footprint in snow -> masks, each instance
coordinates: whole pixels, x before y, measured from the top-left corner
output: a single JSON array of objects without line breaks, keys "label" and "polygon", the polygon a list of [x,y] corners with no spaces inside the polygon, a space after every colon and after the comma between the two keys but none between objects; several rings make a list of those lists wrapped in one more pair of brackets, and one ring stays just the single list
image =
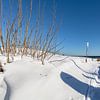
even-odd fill
[{"label": "footprint in snow", "polygon": [[40,74],[40,76],[44,77],[49,76],[47,74],[43,75],[44,74]]}]

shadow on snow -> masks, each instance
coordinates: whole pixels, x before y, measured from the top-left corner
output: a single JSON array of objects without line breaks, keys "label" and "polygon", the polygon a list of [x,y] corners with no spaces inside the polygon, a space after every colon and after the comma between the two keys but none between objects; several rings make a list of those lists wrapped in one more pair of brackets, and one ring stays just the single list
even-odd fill
[{"label": "shadow on snow", "polygon": [[100,100],[100,88],[98,87],[94,87],[77,79],[74,77],[64,72],[61,72],[60,76],[61,78],[64,82],[64,83],[68,85],[75,90],[81,94],[85,96],[85,100],[87,100],[87,96],[88,97],[92,100]]},{"label": "shadow on snow", "polygon": [[4,79],[5,83],[6,83],[7,87],[5,98],[4,100],[10,100],[11,89],[9,85],[6,80],[7,79]]}]

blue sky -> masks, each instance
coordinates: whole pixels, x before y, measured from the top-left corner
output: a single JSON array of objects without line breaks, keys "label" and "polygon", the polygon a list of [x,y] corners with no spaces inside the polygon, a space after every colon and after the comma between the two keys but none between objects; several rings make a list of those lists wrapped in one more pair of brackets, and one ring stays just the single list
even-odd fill
[{"label": "blue sky", "polygon": [[[56,13],[57,19],[58,21],[62,20],[62,22],[59,33],[58,34],[58,41],[63,41],[61,40],[65,39],[63,43],[62,42],[62,46],[64,46],[64,50],[63,48],[62,52],[69,55],[85,55],[86,40],[87,42],[88,40],[90,44],[88,52],[89,55],[99,55],[100,57],[100,1],[98,0],[55,0],[56,4]],[[48,17],[50,13],[50,9],[52,8],[53,4],[53,0],[41,0],[41,6],[42,4],[41,9],[44,4],[45,6],[45,22],[49,24],[50,18]],[[8,4],[8,0],[3,0],[4,14],[5,18],[9,16]],[[23,12],[24,16],[28,15],[26,12],[27,7],[29,6],[29,1],[31,0],[22,0],[23,2]],[[37,12],[37,1],[39,0],[33,0],[33,13],[36,17]],[[13,2],[13,16],[15,15],[17,10],[16,11],[17,5],[17,0],[12,0]],[[4,25],[6,23],[3,23],[3,27]],[[35,18],[35,17],[33,18],[34,20]],[[45,28],[46,30],[46,25]]]},{"label": "blue sky", "polygon": [[100,1],[98,0],[59,0],[59,4],[61,4],[59,8],[60,10],[59,12],[62,16],[63,14],[63,23],[60,33],[61,31],[61,36],[66,38],[65,42],[62,44],[65,46],[64,51],[66,54],[79,55],[84,55],[85,53],[86,41],[88,41],[90,42],[90,46],[88,52],[89,55],[99,55],[100,57]]}]

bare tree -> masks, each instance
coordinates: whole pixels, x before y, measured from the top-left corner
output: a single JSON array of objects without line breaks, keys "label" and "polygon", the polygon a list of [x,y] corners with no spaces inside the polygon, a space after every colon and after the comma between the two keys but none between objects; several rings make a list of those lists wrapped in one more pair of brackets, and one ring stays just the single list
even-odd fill
[{"label": "bare tree", "polygon": [[4,51],[4,43],[2,33],[2,0],[0,0],[0,38],[2,45]]},{"label": "bare tree", "polygon": [[[36,18],[34,21],[32,19],[34,15],[34,14],[31,13],[33,12],[32,5],[32,0],[30,0],[30,7],[31,8],[27,9],[27,13],[29,12],[26,17],[22,15],[22,0],[18,0],[18,7],[17,12],[14,18],[12,20],[12,4],[11,6],[12,1],[10,0],[9,1],[10,13],[10,17],[6,19],[6,36],[5,43],[6,45],[4,47],[4,39],[3,41],[1,26],[0,27],[0,38],[2,43],[3,49],[6,49],[7,58],[7,62],[10,62],[9,58],[12,53],[15,57],[16,54],[20,54],[22,58],[24,54],[26,56],[30,54],[33,58],[37,58],[37,59],[41,60],[41,61],[43,65],[45,60],[48,56],[49,58],[49,59],[56,53],[62,49],[62,48],[57,49],[57,48],[60,44],[59,43],[57,44],[55,40],[60,27],[59,23],[57,22],[56,13],[56,9],[54,5],[51,11],[50,16],[51,18],[50,23],[47,24],[47,28],[45,32],[43,28],[45,25],[45,19],[44,21],[45,15],[45,10],[40,0],[38,2],[38,8]],[[23,21],[24,18],[24,25],[25,29],[22,29]],[[0,10],[0,17],[2,16],[1,9]],[[53,53],[50,56],[50,54],[52,51]],[[0,5],[2,4],[0,1]],[[55,1],[54,4],[55,6]],[[0,22],[1,24],[1,19]]]}]

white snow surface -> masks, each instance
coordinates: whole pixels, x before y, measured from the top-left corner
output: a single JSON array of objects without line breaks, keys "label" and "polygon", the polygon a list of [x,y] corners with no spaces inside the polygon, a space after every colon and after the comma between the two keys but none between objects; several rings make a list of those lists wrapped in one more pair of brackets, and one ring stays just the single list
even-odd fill
[{"label": "white snow surface", "polygon": [[88,62],[86,64],[85,62],[85,58],[81,57],[69,57],[58,55],[56,55],[50,59],[45,61],[45,65],[42,65],[41,62],[35,59],[33,59],[30,57],[23,57],[21,60],[20,56],[16,56],[14,59],[14,61],[10,63],[5,65],[6,59],[4,56],[0,56],[0,59],[4,67],[5,71],[4,73],[0,73],[0,100],[100,100],[100,83],[98,69],[100,65],[100,63],[95,60],[92,61],[92,60],[88,58]]}]

